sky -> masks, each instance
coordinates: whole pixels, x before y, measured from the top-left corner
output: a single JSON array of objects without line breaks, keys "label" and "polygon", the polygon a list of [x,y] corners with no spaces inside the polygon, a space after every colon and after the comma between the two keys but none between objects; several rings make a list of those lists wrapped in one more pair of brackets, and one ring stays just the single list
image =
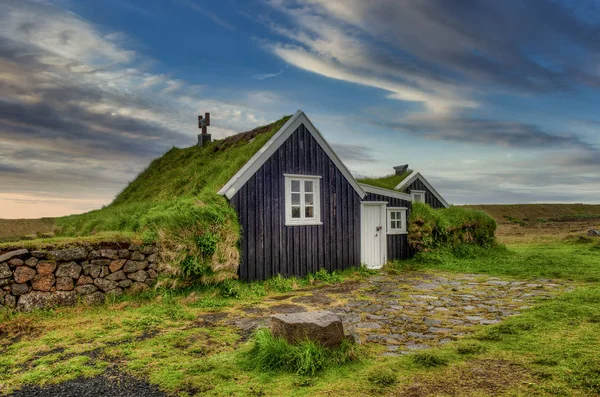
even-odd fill
[{"label": "sky", "polygon": [[0,218],[30,218],[80,213],[106,205],[154,158],[174,147],[188,147],[197,143],[197,114],[211,112],[210,132],[215,140],[265,124],[302,108],[355,175],[373,176],[390,174],[394,165],[406,164],[422,173],[451,204],[563,202],[600,203],[600,2],[582,1],[358,0],[53,0],[1,0],[0,5]]}]

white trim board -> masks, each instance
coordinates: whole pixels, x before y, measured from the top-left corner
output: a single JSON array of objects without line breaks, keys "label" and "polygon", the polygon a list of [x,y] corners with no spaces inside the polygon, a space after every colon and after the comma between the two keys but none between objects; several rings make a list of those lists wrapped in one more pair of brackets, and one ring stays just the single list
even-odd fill
[{"label": "white trim board", "polygon": [[366,194],[343,163],[331,148],[318,130],[312,123],[302,110],[298,110],[281,128],[225,185],[219,190],[218,194],[224,195],[230,200],[239,190],[260,168],[291,135],[302,123],[320,146],[323,149],[360,197],[362,199]]},{"label": "white trim board", "polygon": [[367,184],[359,183],[360,186],[365,192],[370,193],[377,194],[400,199],[407,201],[412,201],[411,195],[409,194],[383,188],[375,187]]},{"label": "white trim board", "polygon": [[449,205],[443,198],[429,183],[419,172],[413,171],[414,172],[396,186],[395,189],[399,190],[403,190],[407,187],[417,179],[419,179],[437,199],[448,209]]}]

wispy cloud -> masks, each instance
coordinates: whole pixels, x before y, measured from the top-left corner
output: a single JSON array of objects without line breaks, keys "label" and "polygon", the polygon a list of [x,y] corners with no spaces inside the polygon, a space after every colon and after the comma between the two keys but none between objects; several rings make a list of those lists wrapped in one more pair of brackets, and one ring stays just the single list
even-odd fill
[{"label": "wispy cloud", "polygon": [[253,77],[254,79],[259,80],[263,80],[273,78],[281,75],[284,71],[282,68],[279,72],[275,73],[256,74]]},{"label": "wispy cloud", "polygon": [[199,5],[192,0],[173,0],[180,4],[188,7],[194,11],[208,17],[215,23],[231,31],[235,31],[237,29],[226,20],[220,17],[213,12]]}]

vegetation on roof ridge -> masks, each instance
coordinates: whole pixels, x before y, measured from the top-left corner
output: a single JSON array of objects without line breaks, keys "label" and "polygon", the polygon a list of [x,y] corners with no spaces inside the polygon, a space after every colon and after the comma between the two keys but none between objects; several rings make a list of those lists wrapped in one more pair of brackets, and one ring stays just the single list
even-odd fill
[{"label": "vegetation on roof ridge", "polygon": [[395,190],[396,186],[408,177],[413,171],[409,169],[402,174],[398,175],[392,174],[380,177],[365,177],[357,178],[357,182],[377,187],[388,189]]},{"label": "vegetation on roof ridge", "polygon": [[88,236],[103,232],[127,232],[147,243],[158,242],[162,249],[163,256],[169,259],[170,267],[162,271],[176,276],[168,282],[184,280],[188,283],[199,281],[206,283],[237,277],[237,268],[239,264],[239,251],[237,247],[240,231],[236,213],[224,198],[216,192],[280,129],[291,116],[286,116],[276,122],[199,147],[195,146],[183,149],[173,148],[155,160],[130,183],[115,199],[110,205],[87,213],[63,217],[56,220],[57,236]]}]

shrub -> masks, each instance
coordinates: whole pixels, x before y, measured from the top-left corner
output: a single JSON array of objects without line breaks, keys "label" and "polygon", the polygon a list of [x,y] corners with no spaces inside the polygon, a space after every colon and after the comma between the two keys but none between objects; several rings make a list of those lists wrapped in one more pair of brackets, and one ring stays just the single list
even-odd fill
[{"label": "shrub", "polygon": [[335,271],[329,272],[323,268],[315,273],[309,274],[305,277],[309,284],[313,284],[318,281],[329,284],[333,283],[342,282],[342,276]]},{"label": "shrub", "polygon": [[449,361],[447,359],[429,352],[424,352],[422,353],[418,353],[412,356],[413,362],[420,365],[428,368],[446,365]]},{"label": "shrub", "polygon": [[281,338],[274,337],[268,328],[263,328],[256,332],[252,349],[245,353],[244,362],[247,367],[267,371],[282,371],[295,373],[300,376],[313,376],[328,366],[337,365],[342,365],[359,360],[359,355],[354,345],[345,340],[339,348],[329,349],[312,341],[307,341],[297,344],[291,344]]},{"label": "shrub", "polygon": [[371,370],[367,377],[368,381],[374,386],[381,388],[389,387],[397,383],[397,375],[394,371],[389,368],[376,368]]},{"label": "shrub", "polygon": [[473,342],[464,342],[457,346],[457,353],[462,355],[473,354],[480,354],[486,351],[486,347],[481,344]]},{"label": "shrub", "polygon": [[[453,247],[460,247],[467,244],[489,247],[495,243],[494,233],[496,229],[496,222],[491,216],[482,211],[459,207],[453,207],[441,209],[434,209],[423,203],[413,203],[411,213],[409,218],[408,237],[411,247],[417,251],[427,251],[445,246]],[[461,252],[465,248],[459,248],[459,255],[469,254],[469,251]]]}]

